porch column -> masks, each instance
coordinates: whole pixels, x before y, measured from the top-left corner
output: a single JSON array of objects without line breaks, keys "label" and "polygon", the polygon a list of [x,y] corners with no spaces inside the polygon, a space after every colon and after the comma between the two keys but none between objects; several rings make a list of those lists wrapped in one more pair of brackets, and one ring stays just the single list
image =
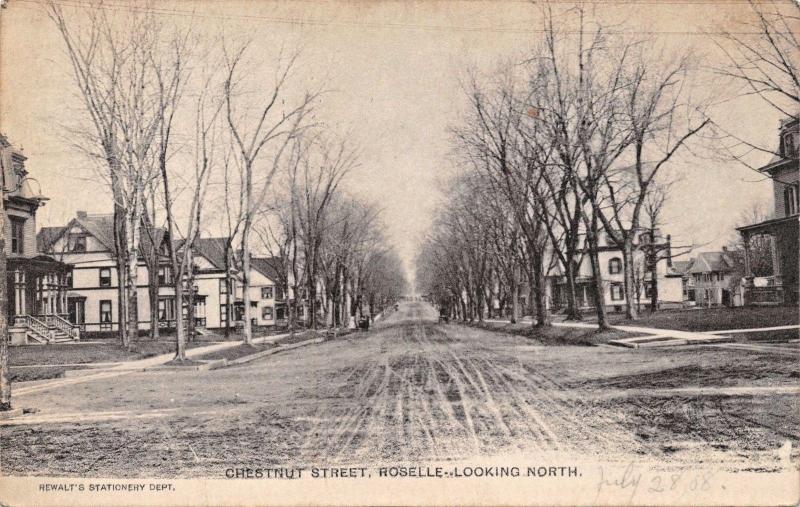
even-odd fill
[{"label": "porch column", "polygon": [[772,267],[773,267],[772,271],[775,281],[775,285],[781,285],[781,276],[782,276],[780,263],[780,259],[778,251],[777,242],[777,238],[773,233],[770,237],[770,244]]},{"label": "porch column", "polygon": [[749,279],[752,278],[752,273],[750,257],[750,238],[748,234],[742,233],[744,249],[745,277]]},{"label": "porch column", "polygon": [[14,273],[15,309],[15,315],[21,315],[25,313],[25,303],[24,280],[24,276],[23,272],[16,270]]},{"label": "porch column", "polygon": [[68,313],[67,302],[67,293],[68,289],[67,284],[67,275],[63,273],[62,277],[61,294],[61,302],[62,306],[61,311],[62,313],[66,314]]},{"label": "porch column", "polygon": [[19,278],[17,289],[18,289],[19,298],[19,314],[23,315],[27,313],[27,300],[26,279],[26,275],[24,271],[17,271]]}]

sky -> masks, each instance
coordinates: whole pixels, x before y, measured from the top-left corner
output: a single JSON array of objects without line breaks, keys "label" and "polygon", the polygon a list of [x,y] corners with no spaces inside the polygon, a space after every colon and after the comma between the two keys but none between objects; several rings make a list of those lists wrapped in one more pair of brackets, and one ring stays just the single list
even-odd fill
[{"label": "sky", "polygon": [[[525,1],[485,2],[424,1],[334,2],[206,1],[155,2],[157,13],[168,22],[192,23],[199,33],[241,35],[252,39],[251,48],[267,62],[281,43],[302,48],[301,73],[311,81],[324,80],[331,93],[326,95],[323,110],[327,123],[351,137],[360,148],[360,164],[348,178],[347,188],[376,202],[383,209],[387,235],[398,250],[411,273],[416,249],[442,199],[442,183],[454,169],[449,128],[456,124],[466,105],[461,83],[468,68],[492,69],[500,60],[518,58],[540,38],[540,7]],[[38,214],[38,226],[64,225],[79,209],[98,214],[111,211],[106,186],[94,176],[82,154],[74,149],[61,126],[82,115],[60,38],[36,0],[9,0],[0,17],[0,129],[15,145],[24,147],[28,169],[50,200]],[[665,230],[679,243],[696,245],[696,250],[714,250],[727,242],[744,211],[759,203],[771,207],[771,183],[758,174],[734,162],[723,162],[705,157],[683,156],[670,170],[676,182],[667,205]],[[650,34],[674,47],[689,47],[709,68],[722,61],[707,34],[747,16],[746,4],[737,0],[711,2],[684,0],[661,3],[638,0],[632,3],[610,2],[594,4],[593,15],[635,35]],[[755,142],[770,145],[776,143],[779,115],[752,97],[729,100],[712,110],[716,122]],[[59,0],[67,11],[83,6],[84,0]],[[104,4],[109,12],[131,3],[109,0]],[[716,93],[719,82],[709,81],[702,91]]]}]

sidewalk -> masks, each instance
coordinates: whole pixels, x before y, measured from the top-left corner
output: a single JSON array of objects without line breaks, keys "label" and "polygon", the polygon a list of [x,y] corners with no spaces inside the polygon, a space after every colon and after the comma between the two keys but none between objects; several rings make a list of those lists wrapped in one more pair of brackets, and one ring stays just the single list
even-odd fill
[{"label": "sidewalk", "polygon": [[[624,325],[611,325],[610,328],[631,333],[643,335],[627,338],[623,338],[609,341],[609,344],[632,348],[660,346],[717,343],[730,341],[729,334],[764,332],[800,328],[798,325],[780,326],[757,328],[708,331],[702,332]],[[575,322],[565,322],[553,322],[554,327],[589,329],[597,329],[597,323]],[[486,319],[485,322],[496,323],[510,323],[510,320]],[[532,318],[528,316],[520,319],[518,323],[532,323]],[[781,351],[788,351],[793,349],[781,349]]]},{"label": "sidewalk", "polygon": [[[86,373],[79,376],[61,378],[49,380],[17,383],[13,389],[13,397],[35,393],[67,385],[71,385],[89,381],[120,376],[130,373],[144,370],[148,368],[165,364],[174,358],[175,354],[171,352],[144,359],[124,362],[105,368],[91,368],[87,370],[77,370]],[[244,341],[231,341],[185,350],[188,358],[197,357],[209,353],[227,349],[241,345]],[[252,339],[254,344],[273,343],[282,338],[289,336],[289,332],[284,334],[264,336]]]}]

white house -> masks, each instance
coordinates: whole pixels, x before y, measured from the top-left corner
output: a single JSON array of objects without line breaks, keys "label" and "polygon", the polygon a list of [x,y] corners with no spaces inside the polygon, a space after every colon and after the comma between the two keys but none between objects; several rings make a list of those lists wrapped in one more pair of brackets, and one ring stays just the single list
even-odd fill
[{"label": "white house", "polygon": [[[232,257],[227,261],[227,266],[231,271],[233,287],[229,287],[229,279],[226,275],[226,238],[222,237],[198,238],[195,242],[193,252],[195,267],[195,281],[196,299],[203,303],[196,303],[196,319],[201,311],[204,319],[204,326],[208,328],[221,328],[225,326],[229,316],[236,322],[241,321],[244,315],[242,278],[238,270],[240,263],[234,256],[233,252],[227,252]],[[282,319],[276,312],[276,295],[282,298],[281,294],[276,292],[276,276],[269,258],[251,258],[250,285],[251,324],[258,326],[272,326]],[[227,308],[229,300],[232,307],[230,313]]]},{"label": "white house", "polygon": [[[672,267],[670,236],[663,238],[657,233],[655,242],[649,243],[649,232],[642,231],[633,243],[639,246],[635,249],[633,262],[634,278],[637,285],[638,303],[643,307],[649,307],[651,294],[653,287],[652,273],[648,268],[646,250],[652,247],[656,252],[656,282],[659,307],[681,307],[683,298],[682,275]],[[622,311],[626,303],[624,284],[625,275],[621,248],[612,241],[608,235],[601,233],[599,238],[598,255],[603,283],[603,290],[606,308],[611,311]],[[579,309],[589,309],[595,306],[591,261],[587,251],[580,251],[579,256],[579,267],[576,279],[576,290]],[[566,279],[560,266],[556,266],[549,275],[549,297],[551,309],[556,311],[566,306]]]},{"label": "white house", "polygon": [[[107,214],[91,215],[80,211],[65,227],[46,227],[41,229],[37,237],[39,248],[60,261],[72,266],[72,275],[68,282],[67,305],[69,320],[88,332],[104,332],[119,330],[119,311],[117,298],[118,284],[113,228],[113,215]],[[143,258],[139,258],[137,269],[137,314],[139,330],[149,329],[150,304],[148,290],[148,271]],[[149,231],[142,230],[140,240],[142,249],[156,248],[165,254],[165,231],[160,228],[153,228]],[[170,298],[171,287],[161,287],[165,299]],[[174,302],[174,290],[171,295]]]}]

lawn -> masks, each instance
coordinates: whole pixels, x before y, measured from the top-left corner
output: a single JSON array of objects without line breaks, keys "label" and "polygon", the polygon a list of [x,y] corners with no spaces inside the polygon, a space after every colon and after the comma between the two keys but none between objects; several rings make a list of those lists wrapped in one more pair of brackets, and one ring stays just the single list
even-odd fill
[{"label": "lawn", "polygon": [[[136,360],[173,352],[176,344],[171,340],[162,339],[157,341],[142,340],[134,343],[131,350],[126,350],[115,340],[106,340],[95,342],[21,346],[9,348],[10,380],[17,382],[48,379],[62,377],[65,370],[86,369],[78,365],[96,363],[110,363]],[[197,341],[187,344],[187,348],[209,345],[208,341]]]},{"label": "lawn", "polygon": [[793,325],[797,325],[800,321],[800,316],[797,306],[792,306],[720,308],[676,310],[666,310],[651,314],[644,311],[636,321],[625,320],[623,315],[610,315],[609,319],[613,325],[630,325],[691,331],[712,331],[730,329],[739,329]]},{"label": "lawn", "polygon": [[[144,341],[134,342],[131,350],[126,350],[115,341],[110,340],[88,343],[70,343],[43,345],[33,345],[14,347],[9,347],[9,364],[13,366],[34,365],[59,365],[126,361],[142,359],[175,351],[175,343],[171,340],[162,340],[155,341]],[[210,343],[198,341],[186,344],[188,348],[208,345]]]},{"label": "lawn", "polygon": [[627,337],[638,336],[638,334],[617,330],[610,330],[601,332],[591,329],[552,327],[544,329],[536,329],[531,327],[530,323],[519,323],[515,324],[496,322],[485,322],[480,324],[475,322],[474,326],[491,331],[496,331],[528,337],[548,346],[561,346],[565,345],[590,346],[607,343],[608,341]]},{"label": "lawn", "polygon": [[264,344],[241,344],[236,346],[208,353],[195,358],[200,361],[208,361],[224,359],[232,360],[258,353],[263,351],[272,349],[278,346],[270,343],[266,343]]}]

